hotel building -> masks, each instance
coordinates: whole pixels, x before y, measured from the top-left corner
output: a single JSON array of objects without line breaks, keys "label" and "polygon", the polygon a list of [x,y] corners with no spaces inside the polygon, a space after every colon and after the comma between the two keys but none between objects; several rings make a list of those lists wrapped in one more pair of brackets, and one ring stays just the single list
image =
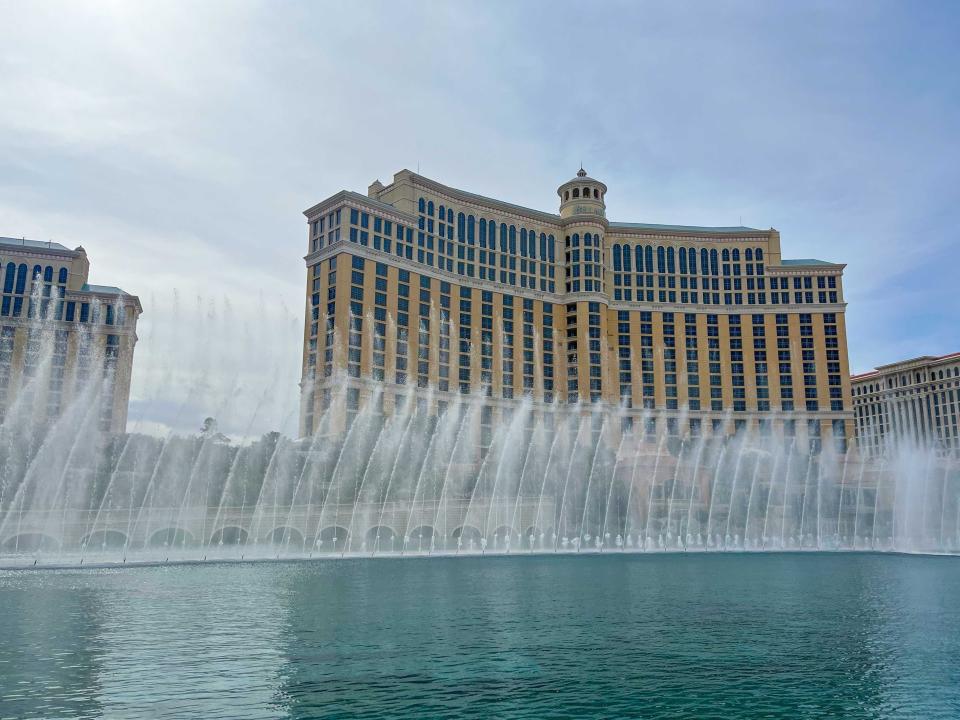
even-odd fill
[{"label": "hotel building", "polygon": [[[0,275],[3,289],[0,295],[0,422],[18,407],[18,417],[44,423],[54,421],[86,387],[98,387],[99,407],[95,409],[101,429],[111,432],[125,432],[137,321],[142,309],[138,298],[115,287],[88,284],[89,262],[82,246],[72,250],[58,243],[0,237]],[[103,385],[89,385],[90,380],[104,378]]]},{"label": "hotel building", "polygon": [[607,186],[582,170],[558,188],[559,213],[535,210],[446,186],[404,169],[387,186],[375,181],[365,195],[343,190],[307,210],[306,301],[300,432],[310,436],[322,411],[329,405],[332,387],[347,383],[347,416],[376,382],[385,384],[384,412],[390,412],[397,386],[433,387],[441,404],[446,393],[482,393],[491,399],[485,421],[526,394],[545,406],[604,403],[625,408],[625,423],[644,420],[647,432],[704,435],[750,430],[759,434],[780,433],[816,449],[830,437],[842,448],[853,434],[842,283],[844,265],[812,259],[783,259],[779,232],[745,227],[700,227],[611,221],[606,215]]},{"label": "hotel building", "polygon": [[862,455],[878,456],[887,448],[899,442],[933,446],[941,455],[960,457],[960,427],[957,422],[960,408],[960,352],[938,357],[925,356],[878,367],[874,371],[851,377],[856,440]]}]

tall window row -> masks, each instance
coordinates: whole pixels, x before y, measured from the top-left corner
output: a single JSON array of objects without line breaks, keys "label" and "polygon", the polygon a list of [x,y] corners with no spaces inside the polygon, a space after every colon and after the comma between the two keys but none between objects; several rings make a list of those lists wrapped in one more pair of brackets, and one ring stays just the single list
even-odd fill
[{"label": "tall window row", "polygon": [[565,258],[567,269],[566,292],[603,292],[603,268],[602,239],[599,233],[584,233],[581,239],[580,233],[574,233],[565,237]]}]

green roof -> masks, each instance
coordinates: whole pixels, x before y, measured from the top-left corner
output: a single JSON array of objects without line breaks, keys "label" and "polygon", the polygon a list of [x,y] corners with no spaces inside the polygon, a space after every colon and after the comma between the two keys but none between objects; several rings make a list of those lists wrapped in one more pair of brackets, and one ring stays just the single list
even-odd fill
[{"label": "green roof", "polygon": [[640,229],[674,231],[681,232],[728,233],[765,232],[760,229],[742,226],[726,226],[718,227],[696,226],[638,223],[618,222],[609,222],[610,228],[619,228]]},{"label": "green roof", "polygon": [[82,292],[87,292],[105,294],[127,295],[127,293],[118,287],[112,286],[95,285],[89,284],[84,284],[81,289]]},{"label": "green roof", "polygon": [[74,252],[62,244],[50,241],[38,241],[19,238],[0,237],[0,245],[34,249],[46,249],[59,251]]},{"label": "green roof", "polygon": [[780,262],[784,266],[834,266],[838,264],[817,259],[785,259]]}]

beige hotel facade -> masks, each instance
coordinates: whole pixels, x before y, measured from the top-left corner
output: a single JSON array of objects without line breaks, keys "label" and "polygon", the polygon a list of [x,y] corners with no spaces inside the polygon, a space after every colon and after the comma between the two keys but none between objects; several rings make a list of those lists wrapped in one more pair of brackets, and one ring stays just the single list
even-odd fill
[{"label": "beige hotel facade", "polygon": [[[123,433],[126,427],[137,322],[142,309],[139,299],[117,287],[89,284],[90,264],[83,246],[72,250],[60,243],[0,236],[0,421],[9,420],[14,407],[22,408],[15,419],[46,423],[54,422],[85,387],[97,388],[98,406],[90,408],[89,420],[108,433]],[[104,383],[90,386],[89,382],[103,377]]]},{"label": "beige hotel facade", "polygon": [[623,407],[627,423],[644,421],[647,432],[702,435],[737,432],[778,433],[816,448],[831,438],[842,448],[853,434],[841,264],[811,259],[784,259],[779,232],[745,227],[702,227],[621,222],[606,218],[606,185],[581,171],[558,188],[558,213],[535,210],[453,188],[407,170],[398,171],[389,186],[375,181],[365,195],[344,190],[304,211],[308,224],[306,300],[300,426],[301,436],[312,435],[335,390],[346,383],[347,415],[362,403],[375,383],[384,385],[384,412],[389,413],[401,388],[434,388],[434,403],[445,403],[456,393],[485,395],[491,407],[488,421],[526,395],[545,409],[578,405],[586,412],[597,403]]},{"label": "beige hotel facade", "polygon": [[943,456],[960,457],[960,352],[942,356],[924,356],[878,367],[872,371],[853,376],[851,380],[857,445],[862,455],[876,457],[892,446],[901,443],[932,447]]}]

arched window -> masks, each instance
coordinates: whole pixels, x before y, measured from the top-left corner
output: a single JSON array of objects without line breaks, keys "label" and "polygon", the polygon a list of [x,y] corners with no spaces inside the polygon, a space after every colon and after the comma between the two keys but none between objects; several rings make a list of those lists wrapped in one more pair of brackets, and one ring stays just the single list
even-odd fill
[{"label": "arched window", "polygon": [[746,262],[752,262],[753,258],[753,252],[751,248],[746,248],[744,253],[744,257]]},{"label": "arched window", "polygon": [[597,188],[594,188],[593,191],[593,197],[596,199],[600,198],[599,197],[599,192]]},{"label": "arched window", "polygon": [[549,259],[550,263],[555,262],[555,252],[554,237],[552,234],[548,236],[548,244],[547,246]]},{"label": "arched window", "polygon": [[511,254],[516,254],[517,250],[517,234],[515,226],[511,225],[509,228],[509,250]]},{"label": "arched window", "polygon": [[574,199],[579,198],[579,190],[578,188],[574,188],[572,192],[573,196]]},{"label": "arched window", "polygon": [[732,252],[732,259],[735,263],[740,261],[740,253],[739,249],[735,248],[734,248]]},{"label": "arched window", "polygon": [[6,293],[11,293],[13,292],[16,273],[16,265],[10,261],[6,267],[6,271],[3,290]]},{"label": "arched window", "polygon": [[507,227],[505,223],[500,223],[500,251],[505,254],[508,250],[508,234]]},{"label": "arched window", "polygon": [[466,240],[466,221],[464,213],[460,212],[457,217],[458,240],[462,242]]},{"label": "arched window", "polygon": [[760,263],[763,259],[763,251],[761,248],[757,248],[755,252],[755,260]]},{"label": "arched window", "polygon": [[729,249],[725,248],[722,250],[722,254],[721,256],[723,261],[726,262],[730,261],[730,254]]},{"label": "arched window", "polygon": [[697,272],[697,251],[693,248],[688,248],[689,268],[689,273],[694,276]]},{"label": "arched window", "polygon": [[481,218],[479,221],[479,244],[481,248],[486,248],[486,230],[487,224],[485,219]]},{"label": "arched window", "polygon": [[671,274],[675,273],[676,269],[675,260],[675,251],[673,247],[667,247],[667,272]]},{"label": "arched window", "polygon": [[475,220],[474,216],[470,215],[467,218],[467,238],[468,244],[472,245],[475,244]]},{"label": "arched window", "polygon": [[685,248],[681,247],[679,250],[679,269],[681,274],[687,274],[687,256]]},{"label": "arched window", "polygon": [[446,216],[444,204],[443,206],[442,204],[438,206],[438,217],[441,223],[445,220]]},{"label": "arched window", "polygon": [[25,292],[27,273],[28,275],[28,266],[25,264],[21,264],[18,268],[16,282],[15,294],[22,294]]},{"label": "arched window", "polygon": [[719,271],[718,254],[716,249],[711,249],[710,254],[710,259],[711,275],[719,275]]},{"label": "arched window", "polygon": [[657,246],[657,269],[658,273],[663,273],[666,271],[665,254],[665,248],[662,246]]},{"label": "arched window", "polygon": [[523,258],[527,256],[527,230],[524,228],[520,228],[520,254]]},{"label": "arched window", "polygon": [[51,266],[47,266],[44,270],[43,278],[45,283],[53,283],[53,269]]},{"label": "arched window", "polygon": [[31,280],[32,284],[36,284],[40,282],[43,272],[43,268],[39,265],[35,265],[33,268],[32,276]]},{"label": "arched window", "polygon": [[536,233],[534,230],[530,230],[528,235],[529,239],[528,249],[529,251],[529,257],[535,260],[537,256],[536,251]]},{"label": "arched window", "polygon": [[418,210],[421,214],[426,212],[426,203],[425,199],[421,197],[418,202]]},{"label": "arched window", "polygon": [[568,201],[570,195],[569,190],[568,190],[564,192],[564,201]]},{"label": "arched window", "polygon": [[540,233],[540,260],[542,261],[546,260],[548,256],[547,247],[547,241],[545,233]]},{"label": "arched window", "polygon": [[619,272],[623,270],[622,263],[622,252],[620,244],[614,244],[612,250],[613,264],[613,268],[615,272]]},{"label": "arched window", "polygon": [[643,253],[643,248],[640,244],[635,247],[636,272],[644,272]]},{"label": "arched window", "polygon": [[648,274],[654,272],[653,251],[652,246],[646,246],[644,250],[644,254],[645,270]]},{"label": "arched window", "polygon": [[585,233],[583,237],[583,246],[586,247],[591,247],[592,241],[592,237],[590,233]]},{"label": "arched window", "polygon": [[623,245],[623,263],[624,271],[631,272],[631,261],[632,251],[630,245]]},{"label": "arched window", "polygon": [[704,276],[705,275],[709,274],[709,265],[708,261],[709,257],[708,250],[704,248],[700,250],[701,272]]},{"label": "arched window", "polygon": [[495,237],[496,226],[496,222],[491,219],[488,223],[488,249],[493,250],[496,248]]},{"label": "arched window", "polygon": [[589,198],[590,196],[590,188],[588,187],[584,187],[583,190],[583,197],[585,198]]},{"label": "arched window", "polygon": [[434,204],[432,200],[427,203],[427,214],[432,217],[434,214]]}]

